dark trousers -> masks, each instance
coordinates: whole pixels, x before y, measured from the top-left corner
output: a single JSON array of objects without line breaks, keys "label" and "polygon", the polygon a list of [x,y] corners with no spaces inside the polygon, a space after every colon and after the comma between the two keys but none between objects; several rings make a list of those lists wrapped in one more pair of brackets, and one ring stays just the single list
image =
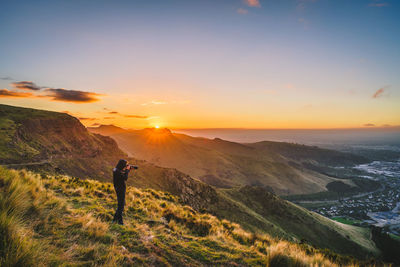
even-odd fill
[{"label": "dark trousers", "polygon": [[122,215],[124,209],[125,203],[125,198],[126,186],[120,186],[114,185],[115,190],[116,192],[118,204],[116,212],[114,216],[114,221],[118,221],[116,222],[123,224]]}]

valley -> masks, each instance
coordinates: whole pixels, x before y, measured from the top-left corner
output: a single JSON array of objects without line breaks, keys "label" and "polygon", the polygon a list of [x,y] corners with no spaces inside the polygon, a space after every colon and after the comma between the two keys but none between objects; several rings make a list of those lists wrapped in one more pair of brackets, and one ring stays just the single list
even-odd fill
[{"label": "valley", "polygon": [[44,177],[71,177],[77,181],[95,179],[102,182],[109,182],[111,178],[111,170],[119,158],[127,158],[131,163],[139,166],[139,170],[133,173],[128,180],[128,186],[142,190],[156,190],[170,194],[177,198],[178,205],[186,205],[200,214],[209,214],[221,220],[227,220],[254,234],[263,234],[295,244],[302,244],[363,260],[382,257],[382,243],[375,243],[371,229],[341,223],[299,206],[280,197],[284,196],[288,198],[297,193],[319,194],[328,196],[334,201],[338,194],[335,190],[347,189],[346,195],[365,194],[380,188],[380,183],[369,178],[370,183],[361,183],[359,179],[350,176],[363,171],[352,167],[373,162],[365,157],[348,153],[295,144],[275,142],[263,142],[251,144],[241,144],[218,139],[195,138],[187,135],[175,134],[167,129],[146,129],[139,131],[128,131],[114,126],[106,128],[111,137],[102,135],[94,129],[87,129],[75,118],[67,114],[0,105],[0,121],[4,126],[0,130],[0,134],[7,142],[0,143],[1,149],[0,163],[4,166],[20,170],[27,169]]},{"label": "valley", "polygon": [[336,200],[324,200],[323,197],[317,197],[313,200],[301,200],[301,198],[306,198],[306,196],[301,196],[289,198],[296,203],[320,214],[341,221],[346,221],[351,224],[355,225],[366,226],[374,225],[382,227],[389,233],[400,235],[400,214],[399,210],[400,196],[400,169],[399,160],[391,161],[374,161],[368,164],[359,165],[354,168],[362,172],[358,176],[364,179],[371,179],[377,181],[381,184],[380,188],[374,191],[342,197]]}]

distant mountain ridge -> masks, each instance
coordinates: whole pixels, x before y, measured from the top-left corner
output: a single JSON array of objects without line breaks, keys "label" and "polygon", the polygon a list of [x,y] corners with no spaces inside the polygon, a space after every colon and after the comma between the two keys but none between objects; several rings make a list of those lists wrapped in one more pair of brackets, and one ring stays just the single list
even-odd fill
[{"label": "distant mountain ridge", "polygon": [[[103,131],[103,127],[93,128],[88,128],[91,132],[108,135],[113,138],[126,153],[164,167],[175,168],[204,182],[220,188],[229,188],[246,185],[262,186],[273,189],[275,193],[283,195],[290,194],[305,194],[326,191],[326,185],[338,179],[318,170],[318,166],[333,163],[335,165],[350,165],[368,162],[366,158],[347,153],[307,146],[275,142],[263,142],[251,144],[242,144],[223,140],[218,138],[212,139],[203,138],[174,133],[167,129],[161,129],[125,130],[120,127],[117,131],[114,126],[113,133]],[[340,181],[355,187],[351,182],[344,180]]]},{"label": "distant mountain ridge", "polygon": [[[362,258],[368,255],[376,255],[380,253],[369,238],[369,230],[337,223],[314,213],[307,211],[272,194],[266,186],[248,186],[226,189],[219,189],[202,182],[176,169],[160,167],[136,157],[127,159],[139,166],[139,170],[131,174],[127,184],[142,188],[150,188],[169,192],[179,197],[181,202],[190,206],[197,210],[211,213],[219,218],[233,221],[254,232],[263,232],[295,242],[305,242],[321,248],[328,248],[338,253],[349,254]],[[113,139],[90,132],[75,118],[66,114],[39,110],[0,105],[0,164],[13,168],[29,168],[41,173],[55,173],[59,172],[79,178],[93,178],[103,181],[110,181],[112,168],[120,157],[126,157]],[[200,140],[209,146],[200,148],[195,144],[189,145],[173,135],[169,130],[160,130],[166,135],[152,136],[153,129],[143,131],[152,137],[151,143],[163,143],[165,138],[173,138],[173,147],[166,147],[175,150],[175,144],[185,144],[179,147],[189,153],[206,151],[208,155],[224,158],[227,152],[231,150],[243,153],[255,149],[241,144],[231,143],[218,139],[211,142]],[[200,141],[187,136],[182,136],[196,142]]]}]

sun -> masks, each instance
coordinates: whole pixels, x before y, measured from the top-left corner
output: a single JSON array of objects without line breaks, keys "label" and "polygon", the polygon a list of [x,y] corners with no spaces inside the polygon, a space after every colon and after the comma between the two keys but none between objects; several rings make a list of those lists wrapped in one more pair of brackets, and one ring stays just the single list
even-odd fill
[{"label": "sun", "polygon": [[159,125],[155,125],[155,128],[158,129],[160,128]]}]

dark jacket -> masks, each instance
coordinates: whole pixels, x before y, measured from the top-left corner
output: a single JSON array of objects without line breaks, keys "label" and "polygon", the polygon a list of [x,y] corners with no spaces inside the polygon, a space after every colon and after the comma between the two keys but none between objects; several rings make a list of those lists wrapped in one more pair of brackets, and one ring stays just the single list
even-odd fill
[{"label": "dark jacket", "polygon": [[119,188],[124,187],[126,187],[126,185],[125,183],[128,178],[129,170],[122,170],[122,171],[116,168],[114,168],[113,171],[113,180],[114,186]]}]

